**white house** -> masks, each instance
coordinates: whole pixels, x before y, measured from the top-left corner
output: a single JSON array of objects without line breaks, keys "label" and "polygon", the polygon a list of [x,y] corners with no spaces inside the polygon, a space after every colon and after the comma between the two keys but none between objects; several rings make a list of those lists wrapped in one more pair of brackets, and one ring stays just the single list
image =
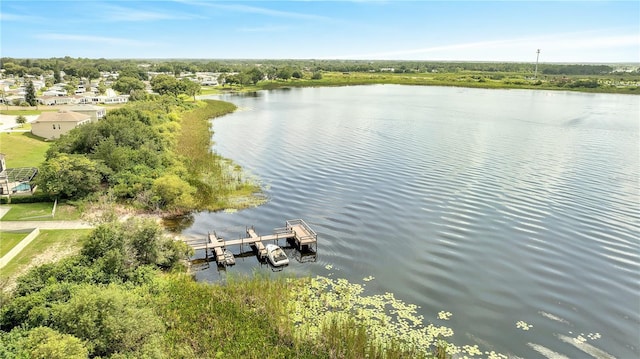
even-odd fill
[{"label": "white house", "polygon": [[51,89],[50,90],[44,91],[42,94],[43,97],[50,96],[60,96],[60,97],[68,95],[67,94],[67,92],[63,90]]}]

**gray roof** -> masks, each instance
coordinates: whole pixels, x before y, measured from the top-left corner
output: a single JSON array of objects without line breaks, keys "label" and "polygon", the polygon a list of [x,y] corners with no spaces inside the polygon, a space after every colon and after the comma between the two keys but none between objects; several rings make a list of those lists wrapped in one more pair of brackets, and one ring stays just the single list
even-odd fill
[{"label": "gray roof", "polygon": [[62,110],[58,112],[44,112],[37,118],[36,123],[47,122],[72,122],[77,123],[85,121],[90,119],[89,115],[76,112],[64,111]]},{"label": "gray roof", "polygon": [[72,112],[77,111],[95,111],[106,110],[105,107],[98,106],[92,105],[78,105],[76,106],[68,107],[67,110]]}]

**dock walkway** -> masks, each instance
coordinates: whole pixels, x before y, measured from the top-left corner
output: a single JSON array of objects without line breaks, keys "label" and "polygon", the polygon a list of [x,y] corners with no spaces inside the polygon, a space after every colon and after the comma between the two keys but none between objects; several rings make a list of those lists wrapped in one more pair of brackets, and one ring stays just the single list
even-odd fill
[{"label": "dock walkway", "polygon": [[306,250],[310,250],[317,251],[317,236],[316,232],[312,230],[304,220],[299,219],[285,221],[285,227],[274,229],[274,234],[263,236],[258,235],[253,227],[247,228],[246,233],[248,237],[230,240],[227,240],[217,235],[215,231],[208,234],[207,238],[203,241],[188,241],[187,243],[195,250],[205,250],[208,255],[210,249],[214,254],[216,262],[220,265],[225,265],[226,261],[224,251],[230,246],[240,246],[241,251],[246,244],[256,249],[258,258],[261,260],[266,259],[267,253],[264,242],[272,242],[277,243],[280,239],[284,239],[292,241],[299,251]]}]

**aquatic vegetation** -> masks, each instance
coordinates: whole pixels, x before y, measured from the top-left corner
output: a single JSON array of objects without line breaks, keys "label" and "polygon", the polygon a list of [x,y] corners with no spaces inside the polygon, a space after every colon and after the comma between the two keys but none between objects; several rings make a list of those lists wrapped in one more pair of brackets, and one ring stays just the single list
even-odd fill
[{"label": "aquatic vegetation", "polygon": [[[292,330],[295,341],[326,341],[336,327],[353,325],[350,323],[359,323],[357,330],[364,331],[363,336],[370,341],[367,346],[384,350],[398,350],[424,357],[447,357],[454,356],[464,358],[475,357],[483,354],[477,345],[469,345],[457,346],[446,341],[455,334],[451,328],[426,323],[423,316],[417,314],[418,305],[404,303],[391,293],[369,295],[365,294],[363,285],[349,282],[345,279],[335,279],[319,276],[314,278],[302,279],[291,279],[290,284],[295,287],[290,293],[287,309],[293,330]],[[450,318],[452,313],[444,311],[439,313],[439,319]],[[486,352],[487,357],[501,358],[501,354]],[[374,278],[366,277],[365,282]],[[355,337],[352,340],[363,340]],[[344,330],[337,332],[344,334]]]},{"label": "aquatic vegetation", "polygon": [[587,337],[592,340],[596,340],[601,338],[601,334],[599,333],[590,333],[586,335],[588,336]]},{"label": "aquatic vegetation", "polygon": [[534,326],[523,321],[519,321],[516,323],[516,327],[525,331],[527,331]]},{"label": "aquatic vegetation", "polygon": [[438,314],[438,318],[442,320],[449,320],[452,315],[452,313],[451,312],[441,311]]}]

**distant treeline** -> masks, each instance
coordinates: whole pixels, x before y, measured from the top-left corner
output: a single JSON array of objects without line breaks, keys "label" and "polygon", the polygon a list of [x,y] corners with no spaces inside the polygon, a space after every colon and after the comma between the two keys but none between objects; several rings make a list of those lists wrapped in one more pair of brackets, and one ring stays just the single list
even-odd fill
[{"label": "distant treeline", "polygon": [[[290,68],[294,71],[318,72],[322,71],[345,72],[385,72],[404,73],[443,72],[448,73],[466,71],[523,73],[532,73],[535,66],[531,63],[493,62],[452,62],[369,60],[237,60],[230,59],[212,60],[198,59],[194,60],[132,59],[122,59],[118,60],[77,58],[23,59],[4,57],[0,59],[1,67],[5,73],[20,76],[27,74],[37,76],[47,73],[63,71],[71,76],[96,78],[96,72],[118,72],[146,80],[148,71],[178,74],[188,72],[211,72],[228,73],[241,72],[257,67],[266,73],[284,68]],[[539,73],[554,75],[599,75],[611,73],[617,69],[612,65],[579,64],[539,64]],[[636,74],[640,72],[637,67],[632,73]]]}]

